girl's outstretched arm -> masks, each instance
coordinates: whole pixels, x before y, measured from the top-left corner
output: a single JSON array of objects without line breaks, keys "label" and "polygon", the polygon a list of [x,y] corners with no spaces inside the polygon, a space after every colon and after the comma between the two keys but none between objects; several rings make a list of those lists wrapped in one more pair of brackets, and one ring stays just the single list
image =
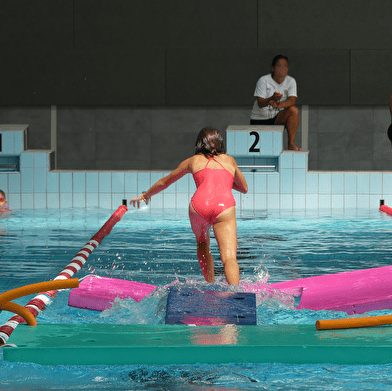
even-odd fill
[{"label": "girl's outstretched arm", "polygon": [[153,195],[157,194],[165,189],[173,183],[180,179],[186,174],[190,172],[190,162],[192,158],[189,158],[180,163],[178,167],[167,176],[159,180],[149,189],[140,196],[133,198],[128,202],[134,206],[140,207],[140,202],[143,201],[148,205],[149,200]]}]

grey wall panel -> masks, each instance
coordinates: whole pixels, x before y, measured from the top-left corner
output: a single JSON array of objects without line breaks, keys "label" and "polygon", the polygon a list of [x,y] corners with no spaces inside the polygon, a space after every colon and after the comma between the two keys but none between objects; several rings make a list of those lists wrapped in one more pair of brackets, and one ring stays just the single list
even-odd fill
[{"label": "grey wall panel", "polygon": [[166,70],[167,74],[166,79],[167,85],[166,90],[167,104],[176,105],[250,105],[254,102],[253,95],[256,82],[260,75],[258,71],[260,67],[260,55],[257,51],[215,50],[173,50],[167,52]]},{"label": "grey wall panel", "polygon": [[388,104],[389,97],[392,92],[392,74],[391,70],[392,62],[392,50],[355,50],[351,52],[351,70],[352,74],[351,81],[351,103],[365,105],[369,104],[376,105],[383,105]]},{"label": "grey wall panel", "polygon": [[94,105],[145,105],[154,104],[159,105],[165,103],[165,89],[164,50],[148,51],[144,50],[134,51],[74,51],[55,51],[41,52],[35,51],[31,53],[19,52],[11,56],[11,52],[6,54],[10,56],[7,62],[0,63],[0,71],[1,77],[0,84],[1,90],[6,92],[0,95],[0,104],[29,105]]},{"label": "grey wall panel", "polygon": [[296,79],[298,87],[298,104],[349,104],[349,52],[345,50],[311,50],[273,49],[275,50],[255,51],[217,50],[213,51],[201,50],[172,50],[167,53],[166,100],[167,104],[178,105],[252,105],[254,101],[254,90],[258,79],[271,71],[270,67],[272,59],[276,54],[288,55],[290,62],[289,74]]},{"label": "grey wall panel", "polygon": [[29,48],[34,47],[38,48],[69,49],[73,49],[73,0],[38,0],[34,1],[26,0],[2,0],[0,3],[0,13],[1,17],[0,28],[0,48]]},{"label": "grey wall panel", "polygon": [[100,0],[76,0],[75,5],[75,44],[77,49],[115,48],[120,49],[140,48],[144,49],[157,48],[257,48],[257,0],[163,0]]},{"label": "grey wall panel", "polygon": [[389,48],[392,40],[392,30],[390,26],[390,20],[392,13],[392,2],[388,0],[327,0],[300,0],[296,1],[288,0],[283,0],[276,2],[272,2],[265,0],[259,0],[258,6],[259,22],[259,48],[287,47],[301,49],[356,49],[360,48],[375,49]]}]

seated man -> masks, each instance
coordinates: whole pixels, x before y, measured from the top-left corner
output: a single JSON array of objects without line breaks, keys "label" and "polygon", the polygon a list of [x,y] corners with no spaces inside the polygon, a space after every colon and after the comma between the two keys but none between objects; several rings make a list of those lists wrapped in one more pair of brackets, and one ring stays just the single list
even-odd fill
[{"label": "seated man", "polygon": [[285,125],[288,132],[288,146],[289,150],[302,151],[294,142],[299,122],[299,110],[295,105],[297,97],[297,90],[295,78],[288,76],[288,58],[282,55],[278,55],[273,59],[271,67],[272,71],[271,74],[263,76],[258,80],[254,94],[257,98],[252,109],[250,125]]}]

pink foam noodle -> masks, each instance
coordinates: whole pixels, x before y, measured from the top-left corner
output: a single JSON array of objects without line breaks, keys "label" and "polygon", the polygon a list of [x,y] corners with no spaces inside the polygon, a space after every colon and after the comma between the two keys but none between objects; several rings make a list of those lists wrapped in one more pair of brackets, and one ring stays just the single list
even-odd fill
[{"label": "pink foam noodle", "polygon": [[391,208],[386,205],[381,205],[379,209],[381,209],[379,210],[385,213],[387,213],[387,214],[392,216],[392,208]]},{"label": "pink foam noodle", "polygon": [[[102,242],[103,238],[109,234],[114,226],[122,217],[126,213],[128,209],[126,205],[121,205],[111,216],[100,229],[85,245],[72,260],[53,280],[60,280],[69,279],[83,267],[88,257],[97,246]],[[52,302],[50,298],[55,296],[58,290],[52,290],[50,291],[42,292],[27,303],[25,307],[36,317]],[[19,315],[16,315],[11,318],[4,325],[0,327],[0,346],[6,343],[17,325],[26,321]]]}]

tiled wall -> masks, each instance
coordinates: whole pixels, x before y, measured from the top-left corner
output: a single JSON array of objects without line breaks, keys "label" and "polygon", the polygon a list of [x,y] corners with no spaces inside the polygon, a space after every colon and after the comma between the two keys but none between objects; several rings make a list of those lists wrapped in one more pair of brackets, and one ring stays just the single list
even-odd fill
[{"label": "tiled wall", "polygon": [[[169,172],[79,171],[49,171],[49,151],[23,150],[23,131],[4,131],[0,130],[3,148],[0,155],[20,154],[20,173],[0,173],[0,189],[5,191],[11,209],[91,207],[97,206],[114,209],[121,205],[123,198],[128,200],[146,190],[160,178]],[[284,151],[280,156],[280,172],[272,173],[244,173],[250,189],[245,196],[234,191],[238,209],[247,210],[259,209],[276,210],[296,210],[300,209],[313,210],[328,208],[342,210],[354,208],[367,209],[378,208],[380,199],[384,199],[387,205],[392,205],[392,172],[332,172],[308,171],[308,153]],[[153,197],[150,208],[186,208],[195,189],[193,178],[187,175],[163,192]]]}]

